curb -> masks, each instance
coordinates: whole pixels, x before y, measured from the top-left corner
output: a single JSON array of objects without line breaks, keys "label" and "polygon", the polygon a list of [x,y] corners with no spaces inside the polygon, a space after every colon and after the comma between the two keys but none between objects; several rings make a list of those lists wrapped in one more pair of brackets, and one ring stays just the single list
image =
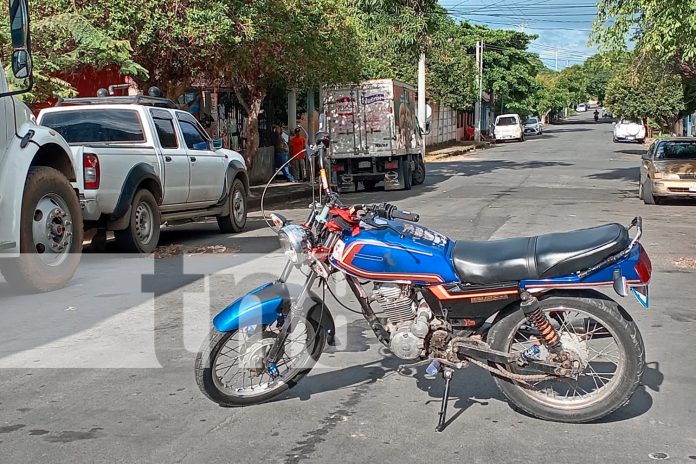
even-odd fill
[{"label": "curb", "polygon": [[[289,202],[306,198],[311,198],[311,187],[303,188],[293,189],[280,195],[267,194],[264,204],[265,208],[273,207],[286,204]],[[247,206],[248,211],[251,212],[260,211],[261,205],[261,194],[264,189],[260,189],[259,193],[256,196],[253,191],[248,197]]]},{"label": "curb", "polygon": [[487,148],[491,145],[487,143],[486,144],[476,145],[472,145],[464,146],[450,152],[439,154],[426,155],[425,161],[436,161],[466,154],[480,148]]}]

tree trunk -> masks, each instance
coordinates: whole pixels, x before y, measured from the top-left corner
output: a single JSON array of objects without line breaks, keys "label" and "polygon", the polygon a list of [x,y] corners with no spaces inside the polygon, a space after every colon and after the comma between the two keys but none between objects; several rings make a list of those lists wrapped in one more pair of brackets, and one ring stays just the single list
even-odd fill
[{"label": "tree trunk", "polygon": [[244,155],[248,170],[253,164],[255,155],[259,147],[259,126],[258,122],[262,100],[252,100],[249,105],[249,112],[247,115],[245,123],[245,131],[246,143],[244,147]]}]

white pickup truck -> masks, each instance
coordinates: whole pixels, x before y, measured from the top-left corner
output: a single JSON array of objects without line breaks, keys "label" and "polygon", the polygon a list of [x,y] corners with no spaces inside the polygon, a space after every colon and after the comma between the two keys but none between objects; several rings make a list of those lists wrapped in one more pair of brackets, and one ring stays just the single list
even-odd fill
[{"label": "white pickup truck", "polygon": [[81,168],[84,194],[82,201],[85,229],[98,229],[100,235],[113,230],[119,248],[126,252],[150,253],[157,247],[162,223],[174,224],[202,219],[206,217],[216,217],[221,233],[241,232],[246,223],[249,183],[243,156],[233,151],[215,148],[214,143],[192,115],[179,109],[168,99],[139,95],[127,97],[103,97],[64,99],[56,107],[42,110],[38,118],[39,123],[53,129],[67,140]]},{"label": "white pickup truck", "polygon": [[15,97],[31,90],[33,85],[31,56],[29,48],[29,8],[26,0],[11,0],[9,4],[12,48],[12,70],[16,79],[25,81],[22,89],[10,90],[2,63],[0,63],[0,270],[12,289],[24,291],[48,291],[62,288],[73,276],[80,261],[83,234],[78,185],[82,173],[76,169],[70,148],[62,137],[53,130],[39,126],[28,107]]}]

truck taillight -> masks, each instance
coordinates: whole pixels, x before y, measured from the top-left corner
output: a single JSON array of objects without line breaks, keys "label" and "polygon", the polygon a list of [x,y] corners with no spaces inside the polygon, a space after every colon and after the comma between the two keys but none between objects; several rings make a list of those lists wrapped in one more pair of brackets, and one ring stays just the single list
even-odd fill
[{"label": "truck taillight", "polygon": [[100,185],[100,169],[99,160],[96,154],[88,153],[84,153],[83,156],[84,184],[84,189],[98,189]]},{"label": "truck taillight", "polygon": [[393,161],[385,163],[385,169],[397,169],[398,165],[399,164],[395,161]]},{"label": "truck taillight", "polygon": [[650,282],[652,271],[652,267],[651,262],[648,255],[646,251],[641,247],[639,261],[635,266],[635,270],[642,283],[646,284]]}]

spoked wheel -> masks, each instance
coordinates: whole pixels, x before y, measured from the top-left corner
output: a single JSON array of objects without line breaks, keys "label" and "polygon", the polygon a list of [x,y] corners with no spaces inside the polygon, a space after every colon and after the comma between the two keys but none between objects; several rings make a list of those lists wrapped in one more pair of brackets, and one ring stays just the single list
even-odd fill
[{"label": "spoked wheel", "polygon": [[[565,378],[555,377],[525,384],[506,379],[496,378],[496,382],[503,393],[519,409],[538,418],[564,422],[587,422],[606,416],[628,402],[638,385],[644,369],[644,345],[634,322],[626,318],[615,302],[599,298],[552,297],[540,301],[542,310],[547,316],[559,335],[564,349],[570,356],[571,362],[581,370],[577,378]],[[521,353],[535,345],[540,345],[540,334],[519,311],[508,315],[492,327],[488,339],[491,348],[511,353]],[[539,353],[533,357],[542,360],[551,360],[551,355],[544,346],[539,346]],[[519,374],[535,374],[529,368],[507,367],[509,371]]]},{"label": "spoked wheel", "polygon": [[268,355],[279,335],[279,328],[275,325],[253,326],[230,332],[219,332],[214,329],[198,354],[196,361],[196,379],[201,391],[213,401],[223,406],[242,406],[263,403],[291,388],[304,376],[309,372],[321,354],[324,347],[325,335],[312,320],[298,319],[287,336],[276,360],[269,360]]}]

